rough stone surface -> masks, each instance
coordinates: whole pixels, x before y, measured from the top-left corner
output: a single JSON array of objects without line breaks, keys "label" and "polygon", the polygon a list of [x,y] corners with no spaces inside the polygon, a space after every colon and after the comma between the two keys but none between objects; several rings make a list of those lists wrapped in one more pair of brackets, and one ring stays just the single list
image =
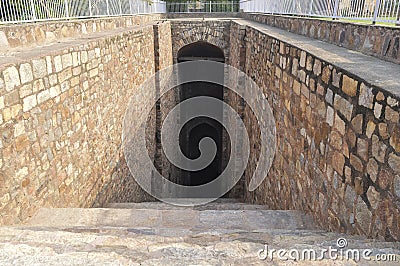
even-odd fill
[{"label": "rough stone surface", "polygon": [[[390,176],[394,177],[397,172],[397,153],[393,153],[394,147],[390,142],[390,136],[394,136],[393,145],[397,136],[392,133],[394,128],[398,128],[398,95],[395,89],[386,92],[387,86],[379,85],[367,76],[376,70],[358,72],[349,64],[343,63],[352,56],[346,51],[339,55],[329,56],[326,51],[340,51],[327,45],[262,24],[242,20],[235,23],[246,25],[246,37],[241,45],[235,43],[235,47],[246,47],[245,55],[249,55],[241,67],[263,88],[273,110],[277,126],[277,152],[273,166],[265,181],[256,191],[245,194],[245,201],[261,204],[267,204],[275,208],[300,209],[312,209],[315,219],[325,228],[387,238],[400,239],[400,232],[397,226],[400,216],[400,211],[392,197]],[[304,68],[301,57],[303,51],[321,63],[321,72],[307,69],[307,59]],[[352,196],[346,200],[346,207],[339,205],[344,199],[344,183],[348,184],[346,191],[354,191],[359,197]],[[246,126],[256,131],[256,124],[248,110],[245,115]],[[245,15],[266,23],[267,16],[252,14]],[[255,143],[249,154],[258,154],[260,148]],[[312,90],[310,84],[311,77],[317,84],[317,90]],[[253,157],[250,161],[250,170],[255,167],[257,160]],[[239,54],[237,50],[231,50],[231,61]],[[379,198],[372,188],[372,183],[379,187]],[[252,170],[246,173],[246,186],[251,178]],[[326,106],[324,112],[319,112],[315,106]],[[281,66],[281,61],[294,62],[286,66]],[[342,69],[332,65],[330,61],[335,61]],[[385,77],[385,71],[381,71],[381,78]],[[276,68],[280,71],[280,75],[276,76]],[[386,64],[376,60],[376,64]],[[387,101],[389,97],[397,99],[393,100]],[[396,82],[393,75],[391,81]],[[279,76],[286,76],[285,80]]]},{"label": "rough stone surface", "polygon": [[[18,227],[0,227],[0,264],[5,265],[30,265],[34,264],[51,265],[184,265],[263,265],[267,264],[280,265],[294,264],[299,265],[342,265],[357,264],[352,260],[345,260],[326,257],[315,261],[306,259],[297,261],[279,259],[276,253],[266,259],[258,255],[268,244],[268,249],[295,249],[301,252],[312,249],[319,255],[323,249],[338,249],[337,242],[340,237],[346,239],[348,245],[344,250],[371,249],[370,260],[361,258],[359,263],[363,265],[377,265],[375,259],[381,254],[394,254],[394,259],[399,260],[399,247],[397,243],[393,243],[369,240],[363,237],[331,233],[316,228],[310,218],[295,211],[265,211],[262,206],[222,202],[193,208],[176,207],[160,203],[149,203],[118,205],[119,209],[44,209],[26,225]],[[360,207],[355,218],[361,221],[368,218],[368,209]],[[385,262],[385,265],[396,265],[396,262]]]},{"label": "rough stone surface", "polygon": [[[139,18],[123,18],[69,22],[45,25],[36,32],[34,44],[46,44],[46,32],[52,31],[61,42],[43,46],[39,49],[22,49],[30,45],[22,39],[9,45],[21,48],[16,55],[0,59],[0,120],[2,136],[1,140],[0,175],[1,222],[7,225],[24,221],[41,206],[65,207],[69,206],[80,207],[99,206],[112,201],[142,201],[151,199],[135,183],[127,168],[121,148],[121,131],[123,115],[129,99],[132,95],[146,99],[148,92],[138,91],[137,87],[158,68],[170,64],[180,48],[187,44],[198,41],[206,41],[221,48],[225,52],[227,62],[243,70],[258,83],[272,107],[277,127],[277,151],[271,171],[266,179],[256,191],[248,192],[248,186],[260,152],[257,124],[248,105],[236,97],[224,92],[224,97],[242,116],[251,134],[251,159],[237,190],[247,202],[266,204],[275,209],[293,209],[311,212],[317,223],[326,229],[395,240],[400,240],[399,219],[399,208],[393,196],[393,179],[398,173],[399,157],[396,133],[392,133],[399,125],[398,66],[361,54],[251,21],[223,19],[175,19],[170,22],[159,22],[158,34],[153,25],[144,25],[143,21],[154,22],[154,16]],[[156,129],[150,128],[149,140],[155,160]],[[161,121],[170,106],[167,100],[159,105],[167,108],[150,119]],[[28,71],[21,64],[31,64],[33,81]],[[27,28],[16,26],[15,30],[20,36]],[[371,187],[381,194],[379,199]],[[371,208],[369,198],[377,207]]]},{"label": "rough stone surface", "polygon": [[[20,51],[17,57],[26,60],[15,65],[0,69],[0,76],[4,78],[4,87],[0,88],[1,128],[4,137],[1,145],[2,151],[0,159],[0,194],[2,198],[0,224],[14,224],[25,220],[33,214],[40,205],[55,206],[83,206],[87,207],[113,200],[150,200],[150,197],[139,188],[130,174],[124,161],[120,145],[123,115],[130,97],[137,93],[137,87],[155,71],[154,34],[153,25],[143,25],[127,29],[110,31],[106,34],[93,36],[86,40],[76,40],[48,46],[38,53],[29,49]],[[163,42],[163,49],[157,60],[165,67],[172,63],[171,36],[165,34],[167,42]],[[170,31],[170,23],[159,23],[162,31]],[[128,64],[127,58],[136,65]]]},{"label": "rough stone surface", "polygon": [[255,21],[305,36],[334,44],[349,49],[357,51],[396,63],[400,63],[399,42],[399,29],[395,27],[390,27],[371,25],[364,25],[357,23],[350,23],[338,22],[334,20],[321,20],[310,18],[291,16],[275,15],[256,13],[244,13],[242,16],[243,18]]}]

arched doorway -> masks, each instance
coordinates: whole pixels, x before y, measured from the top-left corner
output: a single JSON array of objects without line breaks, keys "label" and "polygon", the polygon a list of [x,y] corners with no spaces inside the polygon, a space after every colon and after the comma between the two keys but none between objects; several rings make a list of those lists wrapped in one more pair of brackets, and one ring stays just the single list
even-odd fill
[{"label": "arched doorway", "polygon": [[[195,186],[205,184],[217,178],[225,168],[223,160],[223,125],[213,119],[205,117],[198,117],[191,120],[185,124],[180,133],[180,147],[184,155],[191,159],[195,159],[200,156],[199,145],[200,140],[206,137],[212,138],[216,144],[217,148],[217,153],[212,163],[204,169],[192,172],[181,170],[180,184],[191,186]],[[225,62],[225,56],[223,51],[218,47],[209,43],[199,41],[182,47],[178,52],[177,59],[178,63],[190,61],[205,60],[217,61],[222,63]],[[217,108],[220,110],[220,117],[223,118],[223,112],[222,103],[224,95],[224,87],[220,85],[207,82],[190,82],[180,86],[180,102],[184,101],[191,98],[201,96],[206,96],[216,98],[221,101],[221,106]],[[223,64],[218,72],[223,78],[224,72]],[[181,120],[186,121],[185,112],[181,110]]]}]

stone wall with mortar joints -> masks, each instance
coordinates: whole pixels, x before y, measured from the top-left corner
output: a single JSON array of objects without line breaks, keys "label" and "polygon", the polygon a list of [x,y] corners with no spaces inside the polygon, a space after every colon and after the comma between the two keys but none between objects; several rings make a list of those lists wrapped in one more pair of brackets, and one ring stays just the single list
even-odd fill
[{"label": "stone wall with mortar joints", "polygon": [[0,70],[0,127],[1,131],[0,186],[0,224],[14,224],[24,220],[30,216],[40,207],[87,207],[105,202],[123,198],[140,197],[145,194],[132,180],[124,162],[121,144],[122,123],[126,107],[131,96],[137,93],[137,87],[154,72],[154,46],[152,25],[128,31],[117,35],[93,39],[84,44],[64,50],[55,50],[47,56],[38,58],[27,58],[23,63],[3,65]]},{"label": "stone wall with mortar joints", "polygon": [[162,19],[165,16],[161,14],[149,14],[145,15],[139,15],[108,18],[86,19],[46,22],[3,25],[0,26],[0,53],[18,48],[27,47],[34,47],[41,45],[58,42],[63,39],[78,37],[82,37],[89,34],[102,32],[119,28],[123,28],[132,27],[136,25],[141,25]]},{"label": "stone wall with mortar joints", "polygon": [[209,13],[211,12],[203,13],[199,12],[201,13],[169,13],[165,14],[166,18],[170,19],[193,18],[199,19],[200,18],[219,18],[223,19],[230,18],[239,18],[241,17],[241,13],[233,13],[229,12],[227,13],[219,12],[215,12]]},{"label": "stone wall with mortar joints", "polygon": [[366,25],[334,21],[314,19],[301,17],[278,16],[263,14],[242,13],[242,17],[246,19],[252,20],[289,31],[298,34],[306,36],[347,48],[353,50],[357,51],[399,64],[400,62],[400,29],[395,27],[389,27],[373,25]]},{"label": "stone wall with mortar joints", "polygon": [[[247,55],[246,72],[263,89],[274,112],[277,128],[277,152],[271,171],[261,187],[253,193],[246,192],[245,198],[249,201],[268,205],[273,208],[298,209],[311,213],[323,228],[337,231],[355,233],[390,240],[400,240],[400,210],[398,203],[400,198],[399,105],[400,97],[367,83],[362,79],[290,44],[285,43],[247,26],[246,39]],[[250,161],[250,170],[254,167],[255,161]],[[245,122],[250,126],[255,123]],[[250,176],[246,175],[248,184]]]},{"label": "stone wall with mortar joints", "polygon": [[[245,59],[246,57],[244,44],[243,40],[245,36],[245,26],[236,23],[232,23],[230,33],[230,55],[229,65],[242,71],[244,70]],[[229,89],[225,88],[224,91],[224,98],[225,102],[229,104],[239,115],[243,120],[244,116],[244,107],[245,103],[240,96]],[[233,189],[229,192],[227,196],[234,198],[242,199],[245,194],[244,189],[244,182],[246,178],[242,177]],[[229,148],[227,144],[229,142],[231,137],[235,138],[233,139],[234,143],[238,143],[239,146],[243,146],[242,140],[242,136],[238,136],[238,132],[234,132],[234,136],[229,136],[225,133],[223,137],[224,145],[225,149]],[[225,77],[230,87],[234,88],[238,84],[241,82],[239,77]],[[230,150],[223,150],[225,165],[226,165],[230,158]],[[237,154],[236,156],[238,161],[234,161],[235,169],[244,162],[240,161],[241,155]],[[224,117],[225,122],[229,124],[231,122],[228,117]]]},{"label": "stone wall with mortar joints", "polygon": [[177,58],[178,52],[181,48],[187,45],[195,42],[202,41],[207,42],[218,47],[223,50],[225,57],[226,62],[229,62],[229,49],[230,29],[231,21],[219,21],[215,20],[195,21],[172,20],[171,19],[172,41],[173,54],[174,62],[177,62]]},{"label": "stone wall with mortar joints", "polygon": [[[157,152],[155,161],[155,165],[157,165],[160,173],[166,178],[174,182],[176,182],[179,175],[176,168],[171,164],[164,154],[161,142],[161,128],[166,117],[174,106],[179,103],[179,96],[177,90],[173,90],[163,95],[159,101],[159,109],[157,117],[157,134],[156,138],[157,142]],[[171,25],[168,21],[161,24],[155,25],[158,43],[156,45],[158,48],[156,63],[158,60],[158,67],[156,64],[156,71],[164,70],[173,64],[172,46]],[[165,80],[158,85],[159,94],[165,90],[165,82],[169,80]],[[167,193],[168,193],[163,186],[156,189],[158,189]],[[171,197],[171,195],[163,194],[166,197]],[[171,137],[167,137],[167,139],[171,139]],[[163,75],[164,77],[169,78]]]}]

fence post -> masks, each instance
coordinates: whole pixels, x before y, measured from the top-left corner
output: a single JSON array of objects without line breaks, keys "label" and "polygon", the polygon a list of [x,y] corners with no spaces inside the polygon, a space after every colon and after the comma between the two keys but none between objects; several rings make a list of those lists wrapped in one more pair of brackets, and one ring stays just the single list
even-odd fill
[{"label": "fence post", "polygon": [[312,0],[310,1],[310,5],[309,9],[310,7],[309,12],[309,16],[312,16],[313,4],[314,1]]},{"label": "fence post", "polygon": [[107,16],[108,15],[110,15],[109,4],[109,0],[106,0]]},{"label": "fence post", "polygon": [[400,0],[398,4],[397,18],[396,23],[395,21],[396,26],[400,26]]},{"label": "fence post", "polygon": [[292,14],[297,14],[297,10],[295,1],[291,1],[292,5],[291,3],[291,9],[285,10],[283,8],[283,13],[282,11],[279,13],[283,14],[281,13],[285,14],[289,14],[294,15]]},{"label": "fence post", "polygon": [[209,8],[211,14],[212,11],[212,5],[211,7],[212,3],[211,1],[209,2],[210,6],[210,10]]},{"label": "fence post", "polygon": [[233,14],[234,10],[234,4],[233,0],[231,2],[231,11]]},{"label": "fence post", "polygon": [[376,0],[375,8],[374,12],[374,16],[373,19],[372,24],[376,24],[377,19],[379,14],[380,4],[381,4],[381,0]]},{"label": "fence post", "polygon": [[92,11],[92,7],[91,0],[88,1],[89,15],[92,17],[93,16]]},{"label": "fence post", "polygon": [[37,20],[37,16],[33,0],[30,0],[31,11],[32,13],[33,20]]},{"label": "fence post", "polygon": [[121,0],[119,0],[119,7],[120,15],[122,15],[122,5]]},{"label": "fence post", "polygon": [[338,18],[339,2],[339,0],[335,0],[335,2],[333,14],[333,18],[334,20]]},{"label": "fence post", "polygon": [[66,13],[66,18],[69,18],[70,17],[68,4],[68,0],[64,0],[65,11]]}]

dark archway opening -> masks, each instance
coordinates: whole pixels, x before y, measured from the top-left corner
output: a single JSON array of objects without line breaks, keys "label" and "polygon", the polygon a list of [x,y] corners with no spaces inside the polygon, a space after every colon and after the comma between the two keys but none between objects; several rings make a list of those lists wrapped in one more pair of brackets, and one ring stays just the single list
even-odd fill
[{"label": "dark archway opening", "polygon": [[178,62],[192,61],[199,60],[210,60],[220,62],[225,62],[225,56],[223,51],[218,47],[206,42],[201,41],[189,44],[181,48],[178,52],[178,57],[177,55]]},{"label": "dark archway opening", "polygon": [[[180,133],[180,147],[185,156],[191,159],[197,159],[200,155],[199,144],[200,140],[206,137],[210,137],[215,141],[217,148],[217,153],[212,163],[205,168],[199,171],[187,171],[181,170],[180,183],[184,185],[195,186],[209,183],[218,177],[226,167],[223,160],[223,126],[217,121],[211,118],[203,117],[198,117],[191,120],[185,124]],[[225,60],[224,52],[218,47],[206,42],[196,42],[183,47],[179,50],[177,59],[178,63],[183,62],[201,60],[210,60],[223,63]],[[220,85],[206,82],[190,82],[180,86],[180,102],[184,101],[190,98],[201,96],[205,96],[217,98],[222,102],[224,99],[224,87]],[[181,112],[181,121],[185,120],[185,113]],[[220,75],[224,75],[223,65],[221,65]],[[220,113],[223,118],[223,109],[221,103]]]}]

